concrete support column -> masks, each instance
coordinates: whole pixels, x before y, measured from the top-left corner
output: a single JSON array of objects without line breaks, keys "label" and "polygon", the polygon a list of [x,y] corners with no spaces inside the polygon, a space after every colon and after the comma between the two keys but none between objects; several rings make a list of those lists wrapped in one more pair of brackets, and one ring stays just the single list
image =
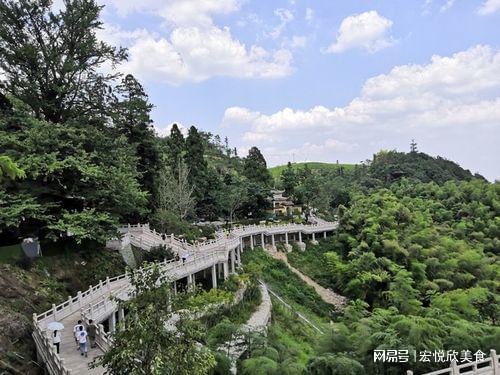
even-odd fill
[{"label": "concrete support column", "polygon": [[244,251],[244,242],[242,237],[240,240],[241,253],[242,252]]},{"label": "concrete support column", "polygon": [[327,238],[327,234],[326,231],[323,233],[324,235],[325,240]]},{"label": "concrete support column", "polygon": [[188,286],[189,286],[194,283],[194,274],[188,274],[187,278],[187,282]]},{"label": "concrete support column", "polygon": [[302,235],[300,231],[298,232],[299,236],[299,242],[302,242]]},{"label": "concrete support column", "polygon": [[212,266],[212,286],[215,290],[217,287],[217,268],[216,270],[217,265],[215,264],[213,265]]},{"label": "concrete support column", "polygon": [[116,321],[115,312],[113,312],[108,319],[109,331],[110,332],[115,332],[116,326]]},{"label": "concrete support column", "polygon": [[231,251],[231,273],[235,273],[235,250],[234,247]]},{"label": "concrete support column", "polygon": [[253,251],[254,247],[253,235],[250,235],[250,246]]},{"label": "concrete support column", "polygon": [[119,308],[118,313],[118,321],[121,322],[122,327],[125,327],[125,321],[124,310],[123,308]]},{"label": "concrete support column", "polygon": [[242,249],[241,246],[239,246],[236,248],[237,254],[237,263],[238,267],[241,266],[241,253]]},{"label": "concrete support column", "polygon": [[228,263],[226,260],[223,264],[224,280],[228,278]]},{"label": "concrete support column", "polygon": [[285,232],[285,241],[287,245],[289,244],[288,237],[288,232]]},{"label": "concrete support column", "polygon": [[265,233],[261,233],[261,245],[263,249],[264,247],[265,241],[264,234]]},{"label": "concrete support column", "polygon": [[271,236],[272,242],[272,246],[275,247],[275,238],[273,233]]},{"label": "concrete support column", "polygon": [[177,281],[174,281],[173,284],[174,295],[178,294],[177,293]]},{"label": "concrete support column", "polygon": [[313,231],[312,236],[312,240],[315,241],[315,234]]}]

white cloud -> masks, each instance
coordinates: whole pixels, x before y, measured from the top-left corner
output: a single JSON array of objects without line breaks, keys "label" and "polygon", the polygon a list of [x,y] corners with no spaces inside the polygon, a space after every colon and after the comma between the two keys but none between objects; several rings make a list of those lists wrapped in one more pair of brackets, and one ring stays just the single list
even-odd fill
[{"label": "white cloud", "polygon": [[143,35],[134,42],[129,49],[130,57],[129,61],[125,63],[123,69],[136,75],[140,78],[150,81],[161,81],[173,84],[179,84],[183,82],[200,82],[216,76],[226,76],[244,78],[277,78],[285,76],[291,73],[292,54],[287,50],[283,49],[271,52],[254,45],[248,48],[240,42],[232,38],[229,28],[220,29],[214,26],[207,29],[201,29],[197,27],[190,27],[174,28],[169,38],[157,37],[153,34]]},{"label": "white cloud", "polygon": [[271,163],[290,161],[290,153],[301,154],[304,159],[309,153],[321,161],[333,157],[324,155],[340,155],[353,158],[366,157],[384,147],[396,147],[387,140],[419,138],[428,140],[429,145],[434,144],[438,153],[442,148],[442,141],[445,136],[447,147],[456,148],[454,158],[465,163],[478,156],[467,156],[467,149],[476,150],[480,148],[488,158],[480,163],[491,166],[500,164],[500,155],[495,151],[500,140],[500,52],[488,46],[479,45],[454,54],[449,57],[433,56],[427,65],[405,65],[394,67],[389,73],[370,78],[365,83],[359,96],[343,107],[328,108],[324,106],[317,106],[307,110],[285,108],[270,115],[240,107],[231,107],[226,110],[222,123],[226,127],[243,127],[245,131],[243,139],[246,144],[257,144],[272,155]]},{"label": "white cloud", "polygon": [[446,1],[440,8],[440,12],[445,12],[453,6],[455,2],[455,0],[446,0]]},{"label": "white cloud", "polygon": [[290,42],[290,47],[293,48],[304,48],[306,45],[307,41],[307,37],[305,36],[300,36],[294,35],[296,36],[293,36]]},{"label": "white cloud", "polygon": [[268,35],[274,39],[276,39],[281,36],[282,33],[285,29],[288,24],[294,20],[294,16],[292,12],[288,9],[283,8],[279,8],[274,11],[274,13],[280,20],[280,24],[273,29]]},{"label": "white cloud", "polygon": [[347,17],[343,20],[339,28],[336,42],[331,44],[325,51],[329,53],[340,53],[353,48],[363,48],[372,53],[395,44],[395,40],[387,34],[392,26],[393,22],[385,17],[381,16],[374,10]]},{"label": "white cloud", "polygon": [[305,20],[309,22],[312,21],[313,17],[314,17],[314,13],[313,9],[309,8],[306,8],[305,16]]},{"label": "white cloud", "polygon": [[477,9],[477,13],[480,15],[488,15],[496,12],[500,10],[500,0],[485,0],[478,10]]},{"label": "white cloud", "polygon": [[173,25],[189,25],[208,26],[212,25],[212,16],[228,14],[239,10],[243,2],[239,0],[139,0],[100,0],[100,2],[114,8],[120,16],[126,16],[136,12],[143,13],[147,13],[164,18],[169,23]]},{"label": "white cloud", "polygon": [[[170,27],[168,32],[155,33],[145,29],[125,31],[115,26],[109,25],[98,34],[102,39],[116,45],[120,44],[129,48],[129,61],[121,67],[124,72],[133,74],[143,80],[168,83],[176,85],[185,82],[200,82],[218,76],[225,76],[243,78],[281,78],[292,73],[292,53],[287,49],[283,48],[268,50],[256,45],[247,46],[233,37],[228,27],[221,28],[214,24],[212,16],[219,14],[228,14],[238,10],[242,2],[238,0],[144,0],[139,2],[128,0],[101,0],[114,8],[122,15],[128,15],[134,12],[150,13],[162,18]],[[289,11],[283,9],[276,12],[285,23],[294,18]]]}]

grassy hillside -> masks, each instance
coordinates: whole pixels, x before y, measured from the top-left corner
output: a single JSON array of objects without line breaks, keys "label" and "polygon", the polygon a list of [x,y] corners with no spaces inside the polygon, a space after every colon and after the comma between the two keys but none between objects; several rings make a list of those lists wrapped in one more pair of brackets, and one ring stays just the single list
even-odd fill
[{"label": "grassy hillside", "polygon": [[[291,164],[295,170],[303,167],[306,163],[308,167],[313,170],[331,170],[339,168],[341,165],[345,170],[349,170],[353,169],[355,164],[350,164],[317,162],[299,162]],[[287,167],[286,163],[285,165],[281,165],[269,168],[269,170],[273,178],[279,178],[282,171]]]}]

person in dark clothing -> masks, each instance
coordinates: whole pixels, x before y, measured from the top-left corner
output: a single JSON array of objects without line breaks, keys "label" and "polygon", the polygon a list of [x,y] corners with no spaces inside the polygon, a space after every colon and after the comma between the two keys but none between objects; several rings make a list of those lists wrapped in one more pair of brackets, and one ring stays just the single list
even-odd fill
[{"label": "person in dark clothing", "polygon": [[90,348],[95,348],[96,346],[96,333],[97,327],[93,320],[89,320],[89,324],[87,328],[88,337],[90,345]]}]

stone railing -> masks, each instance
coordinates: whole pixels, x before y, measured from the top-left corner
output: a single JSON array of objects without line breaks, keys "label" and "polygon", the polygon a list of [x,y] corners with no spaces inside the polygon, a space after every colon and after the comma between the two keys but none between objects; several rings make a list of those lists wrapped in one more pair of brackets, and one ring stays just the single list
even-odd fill
[{"label": "stone railing", "polygon": [[[490,352],[490,356],[479,361],[475,361],[470,363],[466,363],[458,365],[454,360],[449,368],[448,368],[423,374],[424,375],[458,375],[462,374],[475,375],[500,375],[500,356],[496,354],[496,351],[492,349]],[[413,371],[408,370],[406,375],[414,375]]]},{"label": "stone railing", "polygon": [[39,325],[34,324],[34,330],[32,336],[34,340],[40,356],[42,360],[46,366],[49,373],[52,374],[69,375],[70,373],[65,367],[63,359],[57,353],[55,347],[52,342],[52,337],[50,337],[50,331],[42,331]]},{"label": "stone railing", "polygon": [[[166,236],[150,229],[148,224],[129,225],[119,230],[122,234],[120,239],[111,239],[107,245],[116,249],[120,249],[131,244],[147,250],[154,246],[163,245],[170,246],[176,251],[185,250],[191,255],[185,263],[169,260],[161,263],[162,270],[170,277],[176,280],[194,273],[220,262],[227,262],[229,251],[233,250],[239,246],[243,237],[261,233],[267,234],[286,233],[297,231],[308,233],[332,230],[336,228],[336,223],[319,223],[310,225],[298,224],[274,225],[255,225],[236,228],[227,233],[219,232],[215,239],[199,243],[191,244],[172,235]],[[33,314],[34,331],[33,335],[38,351],[51,374],[58,374],[65,375],[70,373],[64,366],[64,361],[55,353],[51,338],[45,335],[47,322],[58,321],[77,313],[87,321],[107,314],[116,310],[116,302],[113,297],[130,293],[131,287],[127,273],[105,280],[83,292],[78,292],[77,296],[71,298],[58,305],[52,305],[51,309],[41,314]],[[104,332],[102,325],[98,325],[97,344],[105,351],[109,346],[109,341]]]}]

